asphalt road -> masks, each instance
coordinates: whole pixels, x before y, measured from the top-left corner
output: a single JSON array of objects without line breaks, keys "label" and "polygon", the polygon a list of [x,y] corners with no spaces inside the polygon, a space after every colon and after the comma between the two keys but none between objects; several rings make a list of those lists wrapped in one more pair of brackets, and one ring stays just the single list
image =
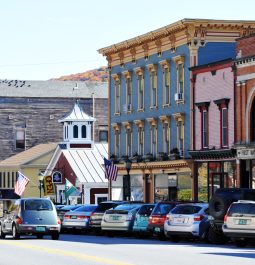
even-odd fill
[{"label": "asphalt road", "polygon": [[49,236],[42,239],[38,239],[31,237],[23,237],[19,240],[14,240],[10,237],[0,241],[0,265],[59,265],[98,265],[102,264],[117,265],[159,265],[163,264],[184,265],[205,265],[232,265],[239,264],[246,265],[250,264],[254,265],[255,257],[255,247],[238,248],[233,245],[219,246],[199,243],[197,242],[187,242],[173,243],[166,241],[160,241],[153,239],[114,238],[110,238],[102,236],[61,234],[59,241],[51,240]]}]

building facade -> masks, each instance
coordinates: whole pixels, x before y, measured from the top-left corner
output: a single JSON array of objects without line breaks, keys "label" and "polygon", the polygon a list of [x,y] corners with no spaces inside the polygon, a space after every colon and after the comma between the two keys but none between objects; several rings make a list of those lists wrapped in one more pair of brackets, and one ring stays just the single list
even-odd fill
[{"label": "building facade", "polygon": [[240,181],[240,186],[248,188],[255,188],[255,34],[250,35],[237,40],[237,58],[234,64],[236,73],[236,85],[235,89],[236,107],[235,117],[236,125],[236,139],[235,146],[237,154],[237,176]]},{"label": "building facade", "polygon": [[9,80],[0,80],[0,121],[1,125],[0,138],[0,160],[3,160],[11,156],[19,153],[41,143],[54,142],[59,142],[63,139],[62,134],[62,126],[56,121],[72,109],[75,100],[79,99],[82,106],[88,114],[93,115],[97,119],[93,127],[94,137],[95,141],[107,141],[108,133],[108,126],[107,122],[108,112],[108,106],[107,83],[89,82],[56,81],[52,80],[48,81],[31,81]]},{"label": "building facade", "polygon": [[[119,173],[117,181],[111,183],[111,195],[113,199],[125,199],[142,200],[150,202],[166,199],[188,199],[195,198],[193,187],[195,181],[193,177],[195,170],[188,151],[194,149],[195,137],[193,129],[194,125],[194,104],[193,87],[189,68],[195,66],[235,57],[235,39],[248,33],[255,28],[255,22],[212,20],[185,19],[148,33],[101,49],[98,51],[107,58],[109,70],[109,153],[112,160],[118,163]],[[128,159],[133,161],[131,170],[127,169],[125,163]]]},{"label": "building facade", "polygon": [[194,193],[197,199],[207,201],[218,187],[237,187],[236,168],[236,153],[234,149],[235,137],[234,133],[235,129],[234,118],[235,99],[234,94],[235,73],[233,70],[233,59],[228,60],[220,61],[210,64],[193,67],[191,69],[193,81],[194,103],[194,132],[194,141],[193,150],[190,150],[189,152],[194,162]]}]

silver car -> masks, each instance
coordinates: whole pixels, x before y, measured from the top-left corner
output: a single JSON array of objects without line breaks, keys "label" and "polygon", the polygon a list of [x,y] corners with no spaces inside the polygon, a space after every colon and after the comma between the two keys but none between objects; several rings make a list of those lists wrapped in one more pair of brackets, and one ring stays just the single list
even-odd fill
[{"label": "silver car", "polygon": [[205,238],[207,230],[209,226],[208,215],[208,203],[187,203],[185,204],[180,204],[170,211],[170,213],[166,216],[166,220],[164,224],[164,234],[174,242],[178,242],[182,238],[186,237],[191,238]]},{"label": "silver car", "polygon": [[62,230],[65,231],[71,230],[74,232],[78,230],[81,231],[85,232],[89,230],[90,226],[89,225],[90,217],[93,212],[97,207],[96,205],[83,205],[71,211],[65,213],[64,216],[62,223]]},{"label": "silver car", "polygon": [[224,218],[224,223],[222,227],[224,234],[229,237],[235,242],[238,247],[244,247],[250,239],[255,239],[255,201],[248,201],[242,200],[237,202],[232,203],[227,212]]},{"label": "silver car", "polygon": [[116,208],[107,210],[104,214],[101,224],[101,229],[104,231],[122,231],[131,232],[133,228],[135,216],[137,212],[140,208],[142,204],[130,203],[132,204],[126,204],[118,205]]}]

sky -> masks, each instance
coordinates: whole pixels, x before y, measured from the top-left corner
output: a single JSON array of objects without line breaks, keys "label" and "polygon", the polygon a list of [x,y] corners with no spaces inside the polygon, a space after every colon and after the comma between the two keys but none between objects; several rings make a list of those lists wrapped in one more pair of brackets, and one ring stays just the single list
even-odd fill
[{"label": "sky", "polygon": [[80,73],[106,65],[106,59],[98,53],[98,49],[102,48],[151,31],[185,18],[250,20],[254,20],[255,0],[216,0],[212,1],[192,0],[175,1],[171,0],[108,0],[104,1],[90,0],[0,0],[0,8],[1,12],[0,19],[0,79],[39,80],[46,80],[72,74]]}]

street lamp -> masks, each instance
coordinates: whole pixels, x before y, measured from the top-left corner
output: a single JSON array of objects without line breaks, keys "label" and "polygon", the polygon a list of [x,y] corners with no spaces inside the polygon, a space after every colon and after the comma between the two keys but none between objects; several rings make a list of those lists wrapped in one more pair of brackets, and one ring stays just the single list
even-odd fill
[{"label": "street lamp", "polygon": [[41,199],[42,191],[43,184],[44,174],[43,173],[39,172],[38,176],[39,184],[40,197]]},{"label": "street lamp", "polygon": [[129,173],[131,169],[132,165],[132,161],[129,159],[128,158],[125,162],[125,168],[127,172],[127,174],[125,178],[123,180],[123,194],[124,200],[130,200],[130,194],[131,196],[130,187],[130,175]]}]

